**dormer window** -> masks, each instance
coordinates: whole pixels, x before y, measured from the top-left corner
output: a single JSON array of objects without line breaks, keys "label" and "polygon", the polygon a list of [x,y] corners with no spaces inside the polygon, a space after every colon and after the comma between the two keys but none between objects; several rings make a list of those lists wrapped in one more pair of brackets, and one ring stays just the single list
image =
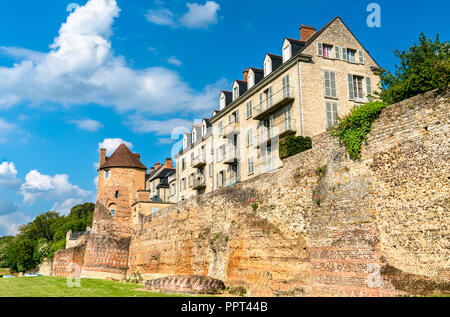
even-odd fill
[{"label": "dormer window", "polygon": [[192,134],[192,143],[195,143],[196,139],[196,134],[195,127]]},{"label": "dormer window", "polygon": [[205,136],[207,132],[207,129],[206,124],[203,124],[202,127],[202,136]]},{"label": "dormer window", "polygon": [[233,89],[233,100],[236,100],[239,96],[239,87],[236,85]]},{"label": "dormer window", "polygon": [[222,110],[225,106],[225,96],[222,94],[220,98],[220,110]]},{"label": "dormer window", "polygon": [[264,76],[266,76],[270,74],[272,70],[272,67],[270,58],[266,58],[266,59],[264,63]]},{"label": "dormer window", "polygon": [[254,75],[252,71],[249,71],[248,78],[248,89],[249,89],[254,86],[255,82],[255,80]]},{"label": "dormer window", "polygon": [[289,60],[292,56],[291,57],[292,53],[291,55],[292,52],[291,47],[289,44],[287,45],[283,48],[283,63]]}]

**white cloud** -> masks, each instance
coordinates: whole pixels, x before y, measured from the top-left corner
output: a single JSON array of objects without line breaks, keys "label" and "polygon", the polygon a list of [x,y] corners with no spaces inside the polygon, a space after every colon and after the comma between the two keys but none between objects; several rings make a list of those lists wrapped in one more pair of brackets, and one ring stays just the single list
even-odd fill
[{"label": "white cloud", "polygon": [[209,25],[218,24],[218,12],[220,9],[220,5],[214,1],[206,1],[204,5],[197,3],[187,3],[188,10],[183,16],[178,16],[171,11],[165,8],[154,10],[149,10],[145,16],[148,21],[154,24],[175,27],[184,27],[194,29],[207,28]]},{"label": "white cloud", "polygon": [[45,53],[39,52],[34,51],[23,48],[17,47],[10,47],[0,46],[0,53],[7,56],[11,57],[15,59],[20,59],[18,60],[27,59],[35,62],[39,62],[42,61],[45,57]]},{"label": "white cloud", "polygon": [[64,105],[76,105],[92,103],[113,107],[122,112],[131,110],[140,112],[161,113],[170,113],[187,110],[192,113],[209,109],[211,105],[216,104],[222,81],[206,87],[203,91],[193,90],[176,72],[160,67],[152,67],[141,70],[135,70],[127,66],[126,60],[122,57],[113,55],[110,38],[114,19],[118,17],[120,11],[115,0],[89,0],[86,4],[69,15],[66,22],[60,27],[59,33],[50,47],[50,51],[41,58],[31,58],[32,53],[22,54],[25,59],[11,67],[0,67],[0,108],[7,108],[25,101],[29,101],[37,105],[47,101]]},{"label": "white cloud", "polygon": [[72,123],[76,125],[77,125],[78,128],[89,131],[94,132],[98,130],[103,127],[103,124],[95,120],[87,119],[83,119],[85,120],[75,120],[69,121]]},{"label": "white cloud", "polygon": [[149,10],[145,16],[148,21],[150,22],[158,25],[175,26],[174,14],[169,10],[167,9],[161,9],[157,10]]},{"label": "white cloud", "polygon": [[73,207],[84,202],[84,200],[79,198],[70,198],[62,202],[57,202],[52,206],[51,210],[57,212],[64,215],[68,215],[70,211],[72,208]]},{"label": "white cloud", "polygon": [[175,57],[173,56],[169,58],[168,57],[167,62],[170,64],[177,66],[181,66],[182,64],[182,62],[178,59]]},{"label": "white cloud", "polygon": [[[0,119],[0,143],[6,142],[7,140],[7,135],[12,132],[15,128],[15,125],[8,122],[1,118]],[[0,98],[0,105],[1,103],[2,102]]]},{"label": "white cloud", "polygon": [[20,181],[17,177],[17,171],[15,166],[13,162],[2,162],[0,165],[0,188],[15,188],[19,186],[20,185]]},{"label": "white cloud", "polygon": [[20,226],[33,220],[29,217],[20,212],[15,212],[10,214],[4,215],[0,215],[0,236],[5,235],[16,235]]},{"label": "white cloud", "polygon": [[99,149],[104,148],[107,150],[105,155],[110,156],[123,142],[130,150],[133,148],[133,144],[124,140],[120,138],[106,138],[108,139],[104,139],[104,141],[100,143],[98,143]]},{"label": "white cloud", "polygon": [[59,206],[69,199],[85,200],[91,196],[92,192],[81,189],[79,186],[71,184],[69,180],[69,176],[65,174],[58,174],[53,176],[42,174],[35,170],[31,170],[25,177],[25,183],[22,184],[20,191],[24,198],[23,202],[26,204],[32,204],[39,199],[43,199],[49,201],[57,201],[55,204]]},{"label": "white cloud", "polygon": [[176,131],[183,130],[191,130],[193,123],[191,120],[180,119],[176,118],[170,119],[165,121],[151,120],[146,119],[140,116],[131,116],[128,122],[134,132],[141,133],[154,133],[157,135],[173,135]]},{"label": "white cloud", "polygon": [[189,28],[206,28],[212,24],[217,24],[218,20],[218,14],[217,14],[220,9],[220,5],[213,1],[205,1],[207,2],[203,5],[196,3],[187,3],[188,11],[180,20],[181,24]]}]

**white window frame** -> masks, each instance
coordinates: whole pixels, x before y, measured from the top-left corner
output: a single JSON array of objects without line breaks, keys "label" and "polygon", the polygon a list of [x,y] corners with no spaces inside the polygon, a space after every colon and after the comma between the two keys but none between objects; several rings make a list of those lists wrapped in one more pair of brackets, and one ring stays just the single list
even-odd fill
[{"label": "white window frame", "polygon": [[292,51],[291,46],[292,45],[288,44],[283,48],[283,63],[284,63],[289,60],[292,56],[290,55],[292,55]]},{"label": "white window frame", "polygon": [[254,174],[254,161],[253,156],[249,156],[248,159],[248,175],[250,175]]}]

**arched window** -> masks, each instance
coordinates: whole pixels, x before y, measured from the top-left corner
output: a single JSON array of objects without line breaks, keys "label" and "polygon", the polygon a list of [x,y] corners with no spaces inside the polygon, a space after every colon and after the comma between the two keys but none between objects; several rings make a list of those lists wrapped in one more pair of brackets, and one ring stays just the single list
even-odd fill
[{"label": "arched window", "polygon": [[110,216],[114,217],[116,214],[116,204],[112,203],[113,204],[110,204],[108,208]]}]

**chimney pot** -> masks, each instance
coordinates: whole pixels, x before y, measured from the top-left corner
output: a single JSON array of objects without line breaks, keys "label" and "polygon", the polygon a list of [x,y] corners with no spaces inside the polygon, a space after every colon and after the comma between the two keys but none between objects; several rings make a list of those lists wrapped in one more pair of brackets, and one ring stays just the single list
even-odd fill
[{"label": "chimney pot", "polygon": [[172,170],[173,166],[173,163],[171,158],[167,158],[165,162],[165,167],[167,168],[171,168]]},{"label": "chimney pot", "polygon": [[246,82],[248,81],[248,76],[249,68],[247,68],[247,69],[243,71],[243,81]]},{"label": "chimney pot", "polygon": [[99,169],[106,161],[106,149],[102,148],[101,150],[100,148],[100,154],[99,165]]},{"label": "chimney pot", "polygon": [[302,26],[300,28],[300,40],[304,42],[306,42],[311,36],[315,34],[316,30],[316,29],[310,26],[311,25],[305,26],[303,23]]}]

